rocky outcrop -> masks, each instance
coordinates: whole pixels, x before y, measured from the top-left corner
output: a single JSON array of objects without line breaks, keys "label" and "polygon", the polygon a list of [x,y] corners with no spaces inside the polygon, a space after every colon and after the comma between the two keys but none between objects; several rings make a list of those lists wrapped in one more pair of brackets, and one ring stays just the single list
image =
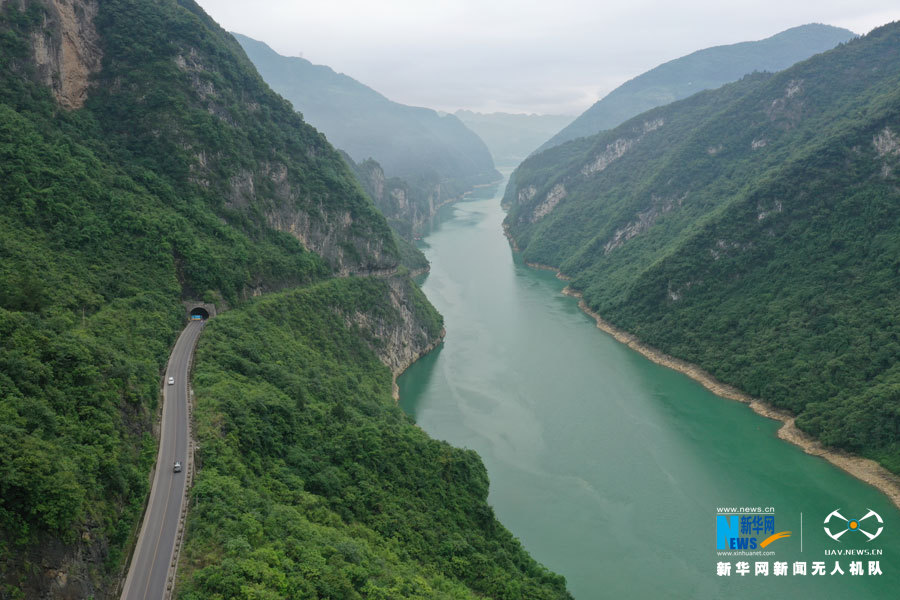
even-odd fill
[{"label": "rocky outcrop", "polygon": [[355,230],[356,220],[349,210],[338,211],[332,210],[326,211],[324,206],[319,206],[320,211],[294,209],[289,203],[266,212],[267,225],[274,229],[289,233],[301,242],[305,248],[319,254],[334,270],[336,275],[343,276],[354,274],[368,274],[381,275],[393,273],[398,263],[396,255],[387,250],[385,242],[391,238],[358,235]]},{"label": "rocky outcrop", "polygon": [[[91,528],[85,528],[77,542],[71,545],[62,543],[59,539],[45,535],[35,544],[22,551],[8,563],[0,560],[0,598],[15,597],[3,595],[3,584],[19,587],[26,598],[48,598],[64,600],[85,598],[110,599],[116,597],[114,593],[105,593],[115,587],[115,582],[98,581],[95,570],[97,565],[108,559],[108,548],[99,527],[95,525],[98,535],[94,536]],[[24,572],[29,574],[23,579],[14,579],[14,574]],[[20,561],[27,567],[23,570]]]},{"label": "rocky outcrop", "polygon": [[557,184],[550,190],[542,203],[535,208],[532,217],[532,222],[537,222],[552,211],[566,196],[567,192],[564,184]]},{"label": "rocky outcrop", "polygon": [[662,198],[654,194],[651,197],[651,205],[647,210],[637,213],[634,221],[616,231],[612,237],[604,246],[604,255],[620,247],[629,240],[647,231],[655,224],[659,217],[681,206],[688,194],[677,197]]},{"label": "rocky outcrop", "polygon": [[886,127],[873,138],[873,144],[879,158],[883,158],[890,155],[900,155],[900,138],[888,127]]},{"label": "rocky outcrop", "polygon": [[886,178],[891,176],[896,166],[898,156],[900,156],[900,138],[888,127],[886,127],[873,137],[873,144],[878,158],[882,160],[881,171],[881,177]]},{"label": "rocky outcrop", "polygon": [[51,88],[57,100],[62,107],[70,110],[80,108],[87,98],[91,75],[100,71],[102,54],[94,22],[98,9],[98,0],[49,0],[46,4],[45,19],[42,28],[32,34],[32,54],[40,79]]},{"label": "rocky outcrop", "polygon": [[594,159],[582,168],[582,174],[587,177],[591,176],[606,169],[610,164],[623,156],[633,147],[643,139],[645,135],[662,127],[665,123],[664,118],[656,118],[643,123],[636,137],[632,138],[621,138],[606,146],[606,148],[593,158]]},{"label": "rocky outcrop", "polygon": [[[787,130],[796,127],[802,117],[805,104],[803,100],[804,84],[803,79],[791,79],[784,89],[783,95],[772,100],[771,104],[764,110],[771,122],[775,123],[782,129]],[[754,149],[758,147],[754,141]],[[767,141],[762,140],[764,146]]]},{"label": "rocky outcrop", "polygon": [[530,185],[518,191],[517,199],[520,204],[526,203],[531,201],[537,193],[537,189],[534,185]]},{"label": "rocky outcrop", "polygon": [[585,176],[591,176],[606,169],[610,164],[624,155],[639,140],[621,138],[610,144],[591,161],[582,168],[582,174]]},{"label": "rocky outcrop", "polygon": [[243,169],[229,179],[226,204],[230,209],[245,210],[259,203],[259,197],[274,197],[274,202],[266,202],[264,213],[268,227],[290,234],[300,241],[306,249],[319,254],[334,270],[337,275],[362,274],[391,274],[397,266],[397,256],[385,246],[390,238],[360,234],[360,225],[350,209],[339,210],[329,205],[328,198],[324,196],[316,200],[312,206],[304,205],[292,183],[287,166],[279,162],[267,162],[257,166],[254,171]]},{"label": "rocky outcrop", "polygon": [[512,188],[515,192],[516,206],[525,208],[517,217],[518,224],[535,224],[551,213],[569,194],[569,187],[577,187],[581,181],[589,180],[606,170],[610,165],[619,160],[645,139],[647,135],[665,126],[665,118],[658,117],[640,122],[629,131],[630,136],[618,138],[591,153],[586,161],[581,165],[577,175],[568,175],[561,181],[556,183],[545,192],[532,184],[517,187],[512,179],[508,189]]},{"label": "rocky outcrop", "polygon": [[376,313],[360,312],[345,316],[349,326],[356,327],[363,331],[368,339],[373,350],[379,358],[392,372],[394,381],[393,388],[394,398],[398,398],[396,378],[417,360],[429,352],[442,342],[445,332],[443,328],[437,329],[434,322],[417,307],[415,295],[422,295],[408,278],[394,277],[387,280],[389,303],[394,310],[393,314],[382,309]]},{"label": "rocky outcrop", "polygon": [[446,185],[436,180],[420,181],[416,186],[398,177],[386,177],[383,169],[379,163],[372,158],[358,164],[354,163],[349,155],[344,154],[345,161],[350,165],[361,185],[390,224],[401,237],[411,240],[422,231],[441,207],[464,196],[449,190]]}]

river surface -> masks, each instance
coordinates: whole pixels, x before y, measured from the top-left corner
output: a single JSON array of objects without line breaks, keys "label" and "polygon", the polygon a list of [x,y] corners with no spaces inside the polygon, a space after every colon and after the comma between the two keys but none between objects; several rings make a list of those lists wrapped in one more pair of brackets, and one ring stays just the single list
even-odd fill
[{"label": "river surface", "polygon": [[[717,397],[687,377],[653,363],[598,330],[573,299],[559,294],[564,286],[552,273],[530,269],[512,252],[500,226],[505,212],[499,207],[505,181],[497,189],[443,208],[420,246],[433,266],[422,284],[426,295],[445,317],[446,343],[411,367],[399,380],[402,407],[433,437],[479,452],[492,480],[489,499],[499,519],[537,560],[566,578],[574,598],[743,598],[768,596],[776,598],[897,598],[900,590],[900,513],[881,493],[818,458],[776,438],[777,423],[755,415],[747,406]],[[718,556],[716,546],[717,509],[721,507],[774,508],[774,531],[792,533],[765,548],[772,556]],[[869,543],[860,531],[848,531],[835,542],[825,534],[824,519],[836,508],[846,519],[861,518],[873,509],[883,518],[883,533]],[[825,550],[882,551],[871,557],[825,556]],[[848,526],[835,516],[828,524],[834,535]],[[735,572],[737,561],[748,561],[751,572],[743,577]],[[793,575],[793,562],[807,562],[807,575]],[[826,575],[812,575],[813,561],[825,561]],[[768,562],[769,576],[755,575],[755,562]],[[860,524],[873,535],[879,525],[872,516]],[[731,564],[731,576],[717,576],[718,562]],[[788,562],[788,575],[775,576],[775,562]],[[853,560],[862,560],[864,575],[850,575]],[[870,560],[877,560],[883,575],[868,575]],[[836,560],[844,572],[831,575]]]}]

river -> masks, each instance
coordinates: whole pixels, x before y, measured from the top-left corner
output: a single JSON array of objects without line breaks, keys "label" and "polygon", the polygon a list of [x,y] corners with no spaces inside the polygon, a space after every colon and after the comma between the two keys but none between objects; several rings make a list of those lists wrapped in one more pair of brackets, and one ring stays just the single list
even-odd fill
[{"label": "river", "polygon": [[[401,405],[430,436],[479,452],[491,479],[489,500],[499,519],[537,560],[566,578],[574,598],[705,598],[744,597],[895,598],[900,587],[900,513],[880,492],[774,436],[779,424],[756,415],[746,405],[719,398],[686,376],[655,364],[595,328],[593,320],[578,309],[576,300],[560,294],[564,285],[552,273],[528,268],[512,251],[502,233],[504,182],[496,189],[443,208],[420,245],[433,266],[421,284],[427,296],[444,316],[447,333],[444,345],[412,366],[399,380]],[[717,508],[751,507],[774,517],[774,532],[791,531],[791,535],[768,546],[769,557],[717,555]],[[848,531],[835,541],[826,535],[824,520],[836,508],[846,519],[861,518],[873,509],[883,520],[883,533],[869,543],[860,531]],[[826,551],[852,549],[877,553],[859,557],[825,555]],[[827,524],[833,535],[847,528],[846,522],[834,516]],[[878,525],[874,516],[859,523],[873,535]],[[826,575],[812,575],[814,561],[825,561]],[[794,562],[807,562],[807,575],[793,574]],[[864,575],[851,575],[851,561],[862,561]],[[788,562],[788,574],[775,576],[776,562]],[[737,575],[737,562],[748,561],[750,574]],[[716,575],[719,562],[730,564],[731,575]],[[755,574],[756,561],[768,564],[769,575]],[[869,561],[877,561],[882,575],[868,574]],[[836,560],[845,574],[832,573]],[[768,535],[750,531],[759,541]]]}]

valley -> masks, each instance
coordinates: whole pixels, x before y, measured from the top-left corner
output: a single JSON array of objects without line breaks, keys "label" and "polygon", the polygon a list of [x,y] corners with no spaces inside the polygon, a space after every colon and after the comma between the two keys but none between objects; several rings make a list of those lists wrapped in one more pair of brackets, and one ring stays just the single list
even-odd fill
[{"label": "valley", "polygon": [[886,532],[871,545],[881,549],[882,577],[760,578],[718,577],[714,525],[717,508],[724,506],[773,506],[777,531],[790,530],[793,535],[770,546],[775,555],[748,561],[826,561],[830,573],[836,559],[825,551],[838,546],[823,533],[822,520],[836,507],[863,513],[871,507],[889,524],[900,521],[900,512],[884,494],[776,436],[781,423],[755,414],[747,405],[715,395],[685,375],[656,364],[596,328],[552,272],[527,267],[502,234],[501,186],[494,194],[445,207],[421,245],[433,268],[423,281],[423,290],[444,316],[447,334],[442,347],[417,362],[399,379],[401,405],[430,436],[476,451],[483,459],[492,484],[489,499],[499,516],[536,559],[565,577],[574,598],[593,598],[599,589],[613,597],[749,597],[755,595],[886,598],[900,582],[900,572],[886,568],[900,557],[897,537]]}]

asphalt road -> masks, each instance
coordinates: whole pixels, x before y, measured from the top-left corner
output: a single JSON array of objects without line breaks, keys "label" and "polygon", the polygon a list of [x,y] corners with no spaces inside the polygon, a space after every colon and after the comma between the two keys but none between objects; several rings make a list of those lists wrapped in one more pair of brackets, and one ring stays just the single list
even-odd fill
[{"label": "asphalt road", "polygon": [[[203,328],[203,321],[191,321],[185,328],[179,337],[171,354],[164,380],[164,395],[160,439],[156,470],[144,519],[121,597],[122,600],[156,600],[165,598],[167,577],[175,548],[180,515],[185,498],[186,479],[188,474],[188,375],[190,362],[196,342]],[[173,473],[173,465],[177,460],[184,466],[180,473]],[[168,377],[174,377],[175,385],[168,385]]]}]

